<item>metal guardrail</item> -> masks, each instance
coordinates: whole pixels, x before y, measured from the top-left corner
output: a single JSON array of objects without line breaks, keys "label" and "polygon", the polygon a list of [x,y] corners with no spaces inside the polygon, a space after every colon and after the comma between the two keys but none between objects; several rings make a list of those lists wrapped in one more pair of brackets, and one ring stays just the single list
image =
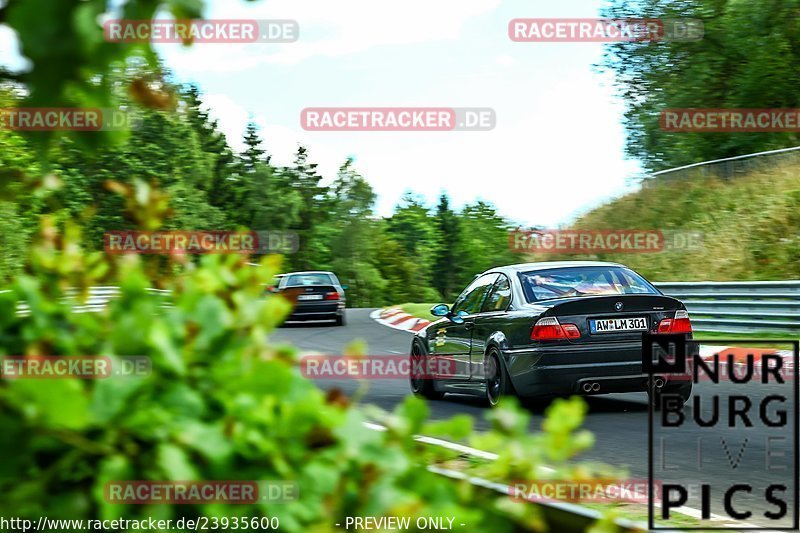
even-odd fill
[{"label": "metal guardrail", "polygon": [[[800,333],[800,280],[792,281],[705,282],[659,282],[654,284],[667,295],[675,297],[684,302],[690,313],[694,327],[698,331],[733,333],[757,333],[770,332],[796,334]],[[87,300],[73,306],[73,312],[99,312],[114,298],[120,297],[120,289],[116,287],[91,287]],[[169,291],[156,289],[147,289],[152,295],[164,298],[161,307],[170,308]],[[30,310],[25,303],[20,303],[17,311],[22,315],[30,314]],[[73,291],[66,300],[76,299],[77,294]]]},{"label": "metal guardrail", "polygon": [[[72,306],[72,313],[101,312],[111,300],[120,296],[121,292],[119,287],[90,287],[87,299]],[[169,308],[171,305],[166,298],[170,295],[170,291],[166,290],[147,288],[146,292],[166,299],[161,305],[162,308]],[[22,316],[30,315],[30,309],[28,305],[22,301],[17,304],[17,313]],[[76,301],[78,297],[78,291],[71,289],[67,291],[67,295],[64,300],[67,302]]]},{"label": "metal guardrail", "polygon": [[689,312],[695,329],[701,331],[733,333],[756,333],[771,332],[800,334],[800,280],[794,281],[705,282],[663,282],[654,284],[664,293],[677,298],[684,302]]},{"label": "metal guardrail", "polygon": [[[731,179],[754,171],[765,170],[780,164],[800,163],[800,146],[781,149],[772,150],[701,162],[651,173],[651,178],[668,179],[678,179],[699,176],[703,177],[714,176],[723,179]],[[643,185],[647,185],[649,180],[644,180]]]}]

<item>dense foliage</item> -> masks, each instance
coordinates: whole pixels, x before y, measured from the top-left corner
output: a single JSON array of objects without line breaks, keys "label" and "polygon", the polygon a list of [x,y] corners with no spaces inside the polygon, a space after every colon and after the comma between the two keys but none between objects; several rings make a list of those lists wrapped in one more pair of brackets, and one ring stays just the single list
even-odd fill
[{"label": "dense foliage", "polygon": [[621,43],[610,45],[603,66],[615,73],[615,80],[626,105],[627,152],[642,161],[648,170],[659,170],[686,164],[800,144],[797,132],[721,133],[672,133],[663,131],[659,124],[660,112],[667,108],[800,108],[800,94],[796,89],[800,80],[800,21],[797,15],[800,5],[799,0],[783,0],[765,3],[734,0],[612,0],[603,11],[604,17],[621,18],[700,19],[705,27],[702,40],[688,41]]},{"label": "dense foliage", "polygon": [[781,280],[800,279],[800,169],[796,163],[789,163],[750,173],[732,180],[722,180],[707,176],[701,172],[676,180],[660,179],[647,184],[642,190],[622,197],[591,211],[574,222],[573,227],[584,229],[648,228],[668,231],[697,232],[702,238],[694,249],[677,249],[654,253],[603,254],[575,256],[540,255],[529,259],[546,260],[571,258],[616,261],[629,265],[653,281],[672,281]]},{"label": "dense foliage", "polygon": [[[4,77],[12,82],[0,90],[3,105],[87,106],[105,107],[128,103],[141,119],[139,128],[125,135],[20,135],[0,130],[0,246],[0,326],[0,356],[105,356],[117,363],[122,356],[144,356],[153,364],[150,373],[101,379],[0,379],[0,517],[81,519],[278,516],[282,531],[331,531],[348,516],[456,517],[472,530],[512,531],[544,528],[535,507],[433,474],[428,465],[455,459],[452,451],[419,443],[414,434],[443,435],[498,451],[490,472],[501,479],[535,479],[546,462],[563,478],[592,474],[567,462],[592,444],[591,434],[578,430],[587,408],[579,399],[555,401],[540,434],[529,435],[530,415],[509,402],[490,413],[491,432],[475,434],[469,417],[429,423],[426,402],[410,397],[392,413],[358,408],[340,390],[321,391],[301,375],[294,349],[269,343],[269,333],[288,311],[284,298],[264,294],[262,287],[280,270],[279,259],[269,255],[252,267],[253,257],[209,255],[192,262],[183,257],[112,256],[99,251],[103,232],[113,229],[285,229],[299,232],[302,247],[285,268],[333,268],[352,284],[355,303],[375,303],[454,290],[476,265],[502,262],[506,243],[502,220],[483,202],[453,214],[444,198],[436,215],[410,196],[387,221],[373,217],[374,193],[348,161],[331,183],[324,183],[302,146],[290,168],[272,166],[253,127],[245,132],[246,151],[236,155],[201,105],[196,88],[177,88],[166,82],[148,45],[108,46],[96,21],[107,5],[104,1],[13,0],[0,4],[0,19],[15,28],[33,69]],[[262,502],[251,505],[112,505],[103,494],[107,482],[117,480],[286,480],[298,483],[300,499],[286,503]],[[162,4],[178,18],[198,16],[203,3],[189,0],[129,0],[121,9],[127,19],[149,19]],[[122,294],[99,313],[74,313],[71,305],[84,301],[90,286],[119,286]],[[155,287],[170,290],[169,306],[147,290]],[[386,432],[365,427],[366,419],[384,423]],[[603,520],[594,530],[613,531],[613,524]],[[26,314],[16,312],[22,302],[29,307]],[[432,282],[444,269],[447,280]]]},{"label": "dense foliage", "polygon": [[[25,273],[16,278],[10,291],[0,292],[0,355],[98,356],[146,356],[152,363],[152,372],[98,379],[0,379],[0,493],[0,516],[77,519],[231,517],[278,517],[282,531],[332,531],[348,516],[456,517],[472,530],[507,531],[544,528],[536,507],[504,497],[489,497],[482,491],[428,471],[426,466],[454,459],[453,451],[420,443],[412,437],[420,433],[463,439],[500,453],[490,472],[499,479],[535,479],[543,463],[557,467],[561,476],[590,476],[592,471],[566,463],[593,443],[590,433],[578,430],[587,408],[579,399],[555,402],[541,434],[529,434],[529,414],[510,404],[488,415],[493,429],[485,434],[473,433],[469,416],[429,423],[426,402],[411,396],[392,413],[359,409],[339,390],[322,391],[302,376],[294,348],[269,344],[268,334],[287,312],[288,302],[279,296],[264,295],[260,289],[279,270],[278,256],[268,256],[255,268],[238,256],[205,256],[199,265],[183,265],[183,275],[153,278],[148,263],[158,258],[110,256],[81,250],[79,229],[70,223],[62,235],[45,216]],[[246,506],[217,503],[198,505],[124,505],[109,502],[104,495],[105,484],[125,480],[191,481],[210,480],[282,480],[297,483],[300,499],[287,502],[266,501]],[[72,313],[66,287],[85,288],[98,285],[119,285],[123,294],[101,313]],[[159,193],[142,184],[122,194],[127,205],[140,215]],[[171,290],[169,309],[146,289],[157,285]],[[135,219],[140,228],[159,224],[156,215]],[[29,303],[31,314],[20,317],[14,309],[20,301]],[[364,426],[367,420],[382,422],[389,430],[379,432]]]}]

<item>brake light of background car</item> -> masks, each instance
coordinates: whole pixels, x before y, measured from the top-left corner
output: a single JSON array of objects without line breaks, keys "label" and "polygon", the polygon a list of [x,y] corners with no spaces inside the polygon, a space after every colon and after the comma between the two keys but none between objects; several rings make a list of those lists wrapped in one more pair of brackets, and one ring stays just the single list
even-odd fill
[{"label": "brake light of background car", "polygon": [[692,333],[692,328],[689,316],[688,311],[684,310],[677,310],[674,318],[666,318],[661,320],[658,326],[658,333]]},{"label": "brake light of background car", "polygon": [[574,324],[569,323],[561,325],[556,317],[546,317],[538,320],[534,326],[531,335],[531,339],[539,341],[546,340],[571,339],[580,338],[581,335],[578,327]]},{"label": "brake light of background car", "polygon": [[329,292],[325,294],[324,299],[327,300],[339,300],[339,296],[338,292],[333,291],[335,292]]}]

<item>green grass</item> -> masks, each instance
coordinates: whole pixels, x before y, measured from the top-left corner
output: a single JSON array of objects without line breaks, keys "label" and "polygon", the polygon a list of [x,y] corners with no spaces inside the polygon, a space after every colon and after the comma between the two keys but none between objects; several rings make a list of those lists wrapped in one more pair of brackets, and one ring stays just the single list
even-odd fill
[{"label": "green grass", "polygon": [[652,229],[699,232],[703,234],[702,248],[695,250],[675,250],[658,253],[639,253],[556,256],[550,253],[520,258],[527,260],[594,259],[620,262],[638,271],[650,280],[661,281],[791,280],[800,278],[800,164],[790,163],[757,171],[729,180],[721,180],[705,176],[701,172],[683,179],[651,179],[639,190],[594,209],[575,220],[571,227],[577,229],[597,230],[608,229]]},{"label": "green grass", "polygon": [[[577,505],[604,513],[613,510],[621,518],[645,524],[648,524],[648,510],[646,504],[634,503],[623,503],[625,502],[616,503],[610,502],[606,503],[582,502]],[[672,512],[669,521],[669,526],[680,527],[699,527],[704,525],[701,520],[676,512]],[[734,533],[738,530],[730,529]],[[716,523],[713,527],[719,527]],[[656,508],[655,512],[660,512]]]},{"label": "green grass", "polygon": [[[722,340],[726,341],[739,340],[761,340],[790,341],[798,339],[797,335],[776,333],[746,333],[748,334],[739,333],[701,332],[696,331],[693,335],[694,340],[697,340],[707,344],[711,344]],[[776,342],[772,343],[768,342],[753,344],[742,344],[741,347],[763,348],[781,350],[791,350],[792,346],[786,342],[780,343]],[[730,345],[732,343],[728,342],[726,344]]]},{"label": "green grass", "polygon": [[405,303],[398,306],[405,312],[416,317],[432,321],[438,320],[439,317],[436,317],[430,314],[430,308],[437,303]]},{"label": "green grass", "polygon": [[793,341],[799,338],[797,334],[783,333],[731,333],[711,332],[695,331],[693,335],[695,339],[702,340],[727,339],[739,339],[746,340],[751,339],[764,340],[780,340]]}]

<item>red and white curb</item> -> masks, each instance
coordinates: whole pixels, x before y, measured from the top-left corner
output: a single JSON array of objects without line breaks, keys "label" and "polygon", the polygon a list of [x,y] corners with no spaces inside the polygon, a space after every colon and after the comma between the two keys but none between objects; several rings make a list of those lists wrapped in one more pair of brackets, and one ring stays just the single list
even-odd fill
[{"label": "red and white curb", "polygon": [[759,364],[764,354],[777,354],[783,358],[783,364],[784,368],[793,368],[794,364],[794,356],[792,350],[779,350],[760,348],[737,347],[706,345],[700,345],[700,355],[705,361],[713,358],[714,354],[719,354],[719,358],[720,362],[727,362],[729,355],[735,364],[746,364],[748,356],[752,353],[754,364]]},{"label": "red and white curb", "polygon": [[431,323],[429,320],[415,317],[403,311],[398,307],[389,307],[371,312],[370,317],[383,325],[396,329],[413,332],[419,331]]}]

